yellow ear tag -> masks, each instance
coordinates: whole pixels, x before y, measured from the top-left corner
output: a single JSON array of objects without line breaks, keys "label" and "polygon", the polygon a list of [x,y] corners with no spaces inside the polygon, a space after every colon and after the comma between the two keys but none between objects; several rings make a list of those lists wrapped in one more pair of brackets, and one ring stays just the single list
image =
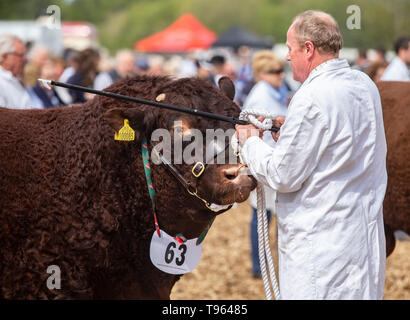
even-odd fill
[{"label": "yellow ear tag", "polygon": [[135,131],[129,126],[129,122],[128,119],[124,119],[124,126],[120,129],[118,133],[116,131],[114,139],[116,140],[123,141],[133,141],[135,138]]}]

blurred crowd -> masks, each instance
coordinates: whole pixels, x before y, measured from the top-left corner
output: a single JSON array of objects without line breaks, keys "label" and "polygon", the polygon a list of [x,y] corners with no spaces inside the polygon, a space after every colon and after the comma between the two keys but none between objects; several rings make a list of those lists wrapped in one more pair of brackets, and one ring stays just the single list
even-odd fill
[{"label": "blurred crowd", "polygon": [[[288,63],[275,56],[272,50],[256,50],[246,47],[241,47],[231,52],[210,52],[199,57],[193,53],[184,55],[147,55],[126,49],[118,51],[113,58],[93,48],[78,51],[67,48],[61,56],[54,56],[47,48],[35,46],[28,51],[24,42],[13,35],[0,35],[0,106],[11,108],[47,108],[85,102],[93,96],[82,92],[55,87],[51,90],[46,90],[39,85],[37,78],[54,80],[101,90],[107,87],[117,80],[136,75],[168,75],[176,77],[199,77],[216,85],[222,76],[228,76],[233,80],[236,88],[235,100],[241,107],[251,102],[246,102],[248,95],[260,104],[265,103],[262,92],[267,91],[266,96],[278,101],[285,107],[296,88],[291,86],[287,79],[291,79]],[[409,71],[410,59],[410,37],[400,37],[394,44],[396,56],[389,64],[386,59],[386,51],[383,47],[377,48],[375,59],[368,59],[366,50],[360,49],[356,61],[351,62],[352,67],[367,73],[373,81],[387,80],[410,81]]]},{"label": "blurred crowd", "polygon": [[[86,102],[93,95],[56,86],[46,91],[36,79],[42,78],[102,90],[118,80],[137,75],[165,75],[177,78],[186,77],[198,77],[217,86],[220,78],[226,75],[232,79],[236,90],[234,100],[244,110],[248,108],[253,110],[260,109],[280,116],[286,116],[288,103],[298,87],[292,81],[292,73],[288,62],[278,57],[273,50],[255,50],[248,47],[241,47],[236,50],[224,51],[209,51],[202,54],[192,53],[184,55],[148,55],[126,49],[118,51],[114,57],[107,56],[104,52],[89,48],[79,51],[68,49],[60,56],[54,56],[47,48],[34,46],[28,53],[25,43],[15,36],[0,35],[0,106],[15,109],[37,108],[41,109]],[[394,44],[395,56],[389,63],[386,59],[386,50],[382,47],[377,48],[376,53],[372,59],[368,59],[367,50],[360,49],[356,61],[349,61],[352,67],[366,73],[375,82],[382,80],[391,81],[410,81],[410,37],[399,37]],[[254,191],[249,198],[252,209],[252,217],[250,225],[251,241],[252,272],[255,277],[260,277],[257,237],[257,211],[256,195]],[[267,187],[266,192],[268,220],[270,221],[274,206],[275,192]],[[268,131],[264,133],[263,140],[271,146],[275,143]]]},{"label": "blurred crowd", "polygon": [[404,36],[397,39],[394,44],[394,50],[396,55],[390,63],[386,60],[386,50],[383,46],[377,47],[375,57],[372,59],[368,59],[367,49],[359,49],[359,54],[353,66],[355,68],[366,73],[373,81],[410,81],[410,75],[409,71],[410,61],[410,36]]}]

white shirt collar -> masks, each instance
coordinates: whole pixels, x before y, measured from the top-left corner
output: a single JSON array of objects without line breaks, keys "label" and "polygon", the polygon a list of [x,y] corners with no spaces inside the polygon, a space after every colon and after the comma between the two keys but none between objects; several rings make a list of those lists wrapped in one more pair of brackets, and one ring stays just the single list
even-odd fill
[{"label": "white shirt collar", "polygon": [[315,78],[321,74],[328,71],[337,70],[343,68],[350,67],[346,59],[333,58],[335,59],[328,60],[324,62],[311,71],[308,77],[303,84],[306,84],[310,82]]}]

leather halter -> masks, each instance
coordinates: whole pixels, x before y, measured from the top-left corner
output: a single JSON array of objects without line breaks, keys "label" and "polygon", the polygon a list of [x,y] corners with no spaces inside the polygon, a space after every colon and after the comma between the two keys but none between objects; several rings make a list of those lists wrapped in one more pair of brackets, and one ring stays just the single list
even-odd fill
[{"label": "leather halter", "polygon": [[[176,179],[180,182],[190,195],[194,196],[203,201],[206,207],[211,211],[215,211],[212,207],[212,204],[200,196],[199,196],[197,188],[197,184],[194,185],[185,179],[183,175],[179,171],[169,160],[164,157],[156,150],[154,145],[150,142],[152,148],[152,152],[154,152],[157,157],[161,160],[161,162]],[[198,180],[205,170],[207,165],[207,161],[205,164],[202,162],[196,162],[192,168],[191,172]],[[215,155],[213,158],[214,159],[221,153],[225,151],[229,146],[229,144],[227,144],[224,150]],[[232,205],[229,205],[227,209],[231,209]],[[222,209],[217,211],[224,210]]]}]

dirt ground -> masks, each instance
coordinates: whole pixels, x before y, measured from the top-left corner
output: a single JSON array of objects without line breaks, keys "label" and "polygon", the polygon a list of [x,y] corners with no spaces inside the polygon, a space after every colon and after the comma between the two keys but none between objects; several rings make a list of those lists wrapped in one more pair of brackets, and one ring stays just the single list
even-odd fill
[{"label": "dirt ground", "polygon": [[[185,275],[176,283],[171,294],[171,299],[176,300],[184,299],[189,300],[217,300],[221,299],[234,300],[244,300],[265,299],[265,295],[262,280],[253,278],[251,272],[250,246],[249,229],[251,215],[248,203],[243,203],[216,219],[204,242],[202,257],[200,263],[193,272]],[[406,300],[410,299],[410,241],[398,241],[392,255],[387,259],[385,293],[383,298],[388,300],[397,299]],[[270,231],[271,239],[275,239],[275,231],[272,227]]]}]

